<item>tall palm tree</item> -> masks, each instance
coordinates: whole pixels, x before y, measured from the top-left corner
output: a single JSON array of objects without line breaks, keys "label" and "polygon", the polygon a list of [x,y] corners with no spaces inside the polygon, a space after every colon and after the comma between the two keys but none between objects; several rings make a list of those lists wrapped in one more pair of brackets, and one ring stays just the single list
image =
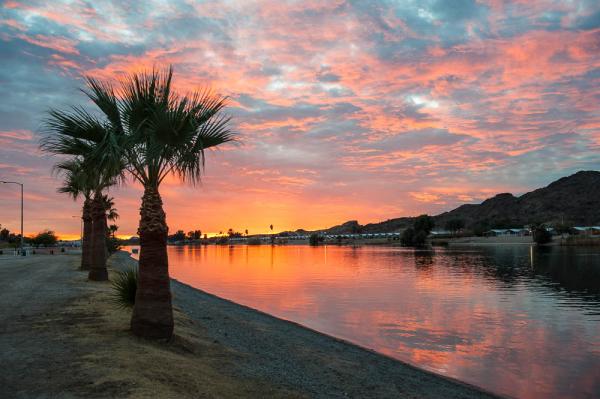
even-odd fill
[{"label": "tall palm tree", "polygon": [[97,144],[94,163],[102,170],[111,174],[120,174],[124,163],[132,177],[144,187],[140,212],[139,234],[140,238],[139,277],[131,323],[132,330],[136,335],[148,338],[171,338],[173,330],[173,318],[168,268],[167,245],[168,228],[159,189],[162,182],[168,175],[174,174],[184,181],[199,183],[205,162],[205,150],[233,140],[234,136],[229,127],[230,118],[222,113],[226,105],[226,98],[206,90],[181,97],[173,91],[171,85],[173,73],[171,67],[167,71],[133,74],[122,80],[116,90],[111,84],[87,77],[86,94],[103,114],[103,121],[98,123],[105,127],[102,137],[76,135],[68,139],[91,141]]}]

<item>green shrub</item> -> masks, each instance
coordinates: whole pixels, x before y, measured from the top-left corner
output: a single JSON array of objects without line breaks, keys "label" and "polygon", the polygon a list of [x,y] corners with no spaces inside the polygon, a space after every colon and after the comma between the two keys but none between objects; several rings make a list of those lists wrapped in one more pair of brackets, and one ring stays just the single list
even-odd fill
[{"label": "green shrub", "polygon": [[465,227],[465,223],[464,220],[460,219],[452,219],[447,221],[445,225],[445,229],[451,232],[452,232],[452,234],[456,235],[458,231],[459,231]]},{"label": "green shrub", "polygon": [[318,246],[320,242],[324,241],[324,237],[316,233],[312,233],[309,238],[309,244],[312,246]]},{"label": "green shrub", "polygon": [[29,242],[36,247],[41,246],[47,247],[56,245],[58,238],[54,232],[50,230],[46,230],[39,233],[35,236],[31,238],[29,238]]},{"label": "green shrub", "polygon": [[431,231],[435,225],[433,218],[425,214],[419,216],[414,220],[413,227],[416,233],[417,232],[423,231],[426,237]]},{"label": "green shrub", "polygon": [[112,296],[112,300],[118,307],[123,308],[132,307],[135,303],[136,289],[137,291],[138,272],[137,268],[124,271],[118,271],[115,279],[113,280],[112,285],[114,292]]},{"label": "green shrub", "polygon": [[414,241],[415,231],[412,227],[409,227],[402,232],[400,240],[402,246],[412,246],[414,245]]},{"label": "green shrub", "polygon": [[254,238],[249,238],[247,241],[247,245],[261,245],[262,243],[260,239],[261,238],[252,237]]},{"label": "green shrub", "polygon": [[540,225],[542,226],[538,226],[533,229],[533,237],[535,242],[540,245],[546,244],[552,241],[552,237],[550,232],[548,231],[544,225]]},{"label": "green shrub", "polygon": [[420,230],[415,233],[413,240],[413,246],[420,247],[424,246],[428,235],[427,232],[423,231],[424,230]]}]

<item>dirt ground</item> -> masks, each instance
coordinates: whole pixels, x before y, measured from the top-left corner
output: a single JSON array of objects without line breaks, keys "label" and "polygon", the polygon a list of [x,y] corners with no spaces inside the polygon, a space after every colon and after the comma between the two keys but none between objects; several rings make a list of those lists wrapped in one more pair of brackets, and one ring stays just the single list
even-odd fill
[{"label": "dirt ground", "polygon": [[0,259],[1,302],[0,325],[0,341],[2,372],[0,376],[0,398],[84,397],[89,398],[123,397],[136,398],[228,398],[251,397],[303,397],[280,387],[272,386],[269,382],[234,376],[228,370],[240,355],[195,332],[193,323],[176,308],[175,315],[177,329],[175,338],[170,343],[150,342],[133,337],[128,330],[130,310],[117,308],[111,301],[110,283],[94,283],[86,281],[86,273],[76,270],[80,259],[76,256],[63,255],[5,259]]}]

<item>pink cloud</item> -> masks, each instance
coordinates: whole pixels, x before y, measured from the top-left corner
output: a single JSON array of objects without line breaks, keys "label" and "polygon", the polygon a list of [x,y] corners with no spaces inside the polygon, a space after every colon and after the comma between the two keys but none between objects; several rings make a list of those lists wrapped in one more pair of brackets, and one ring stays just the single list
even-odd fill
[{"label": "pink cloud", "polygon": [[23,34],[16,37],[22,38],[21,39],[37,46],[48,48],[59,52],[69,54],[74,54],[76,55],[80,53],[75,46],[77,45],[77,41],[59,37],[55,37],[37,34],[39,35],[29,36]]}]

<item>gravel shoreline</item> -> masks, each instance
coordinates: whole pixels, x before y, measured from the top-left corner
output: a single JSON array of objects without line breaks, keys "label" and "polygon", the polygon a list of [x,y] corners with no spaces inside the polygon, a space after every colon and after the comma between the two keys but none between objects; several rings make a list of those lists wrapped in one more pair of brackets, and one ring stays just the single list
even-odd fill
[{"label": "gravel shoreline", "polygon": [[[432,373],[334,337],[329,336],[300,325],[224,299],[172,279],[173,304],[203,328],[210,338],[242,354],[231,372],[247,377],[270,380],[287,389],[305,394],[309,397],[320,398],[497,398],[497,396],[465,383]],[[122,252],[117,255],[123,265],[134,265],[138,262]]]}]

